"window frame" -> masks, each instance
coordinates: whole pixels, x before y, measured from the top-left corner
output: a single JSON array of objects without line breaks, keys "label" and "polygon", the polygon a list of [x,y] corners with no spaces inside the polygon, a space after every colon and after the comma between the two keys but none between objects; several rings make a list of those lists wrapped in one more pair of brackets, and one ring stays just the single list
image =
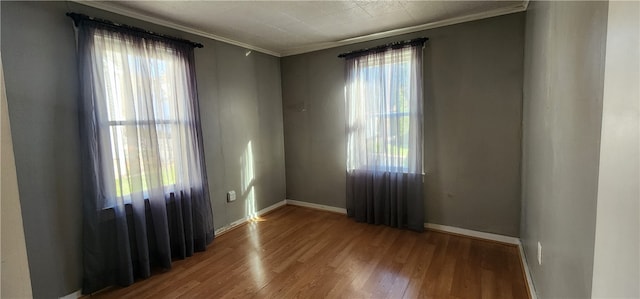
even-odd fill
[{"label": "window frame", "polygon": [[[374,62],[367,61],[367,57],[358,57],[355,67],[360,68],[381,68],[380,72],[384,73],[387,77],[392,78],[393,69],[387,70],[388,67],[392,68],[397,67],[409,69],[414,62],[411,53],[402,53],[398,59],[393,59],[393,53],[384,53],[385,57],[382,61],[377,60]],[[371,164],[352,167],[347,166],[348,170],[352,170],[377,171],[381,168],[385,168],[384,172],[401,173],[410,173],[409,161],[410,153],[409,143],[402,149],[406,149],[406,153],[400,157],[402,161],[400,164],[388,164],[376,162],[373,166]],[[403,111],[391,111],[387,110],[381,113],[375,113],[367,112],[367,117],[371,118],[378,117],[387,121],[398,116],[398,114],[404,114],[399,117],[409,117],[408,122],[411,123],[411,117],[416,114],[411,112],[409,106]],[[388,150],[381,153],[373,151],[367,151],[367,155],[376,156],[381,156],[383,159],[375,159],[375,161],[394,161],[398,158],[392,158],[392,152]],[[400,100],[392,96],[388,104],[398,104]],[[367,136],[367,142],[379,138],[377,133],[373,136]],[[409,75],[404,86],[411,86],[412,83]],[[357,81],[364,80],[366,85],[366,79],[358,78],[355,84],[361,84]],[[361,74],[367,71],[358,70],[357,74]],[[393,138],[399,138],[400,134],[395,134]],[[370,99],[361,99],[358,101],[367,101]],[[384,96],[384,100],[386,101],[387,96]],[[415,82],[415,84],[420,84],[420,82]],[[350,127],[347,134],[351,131]],[[390,82],[386,82],[388,85]]]}]

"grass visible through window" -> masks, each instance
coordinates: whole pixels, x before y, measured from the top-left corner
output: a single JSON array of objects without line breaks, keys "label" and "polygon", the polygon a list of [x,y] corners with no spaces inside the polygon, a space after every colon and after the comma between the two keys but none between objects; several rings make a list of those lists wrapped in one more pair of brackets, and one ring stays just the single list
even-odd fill
[{"label": "grass visible through window", "polygon": [[[116,195],[117,197],[121,197],[135,192],[139,192],[143,191],[148,190],[148,180],[145,173],[144,173],[122,177],[118,177],[115,179]],[[161,174],[162,182],[163,186],[168,186],[172,185],[176,183],[176,177],[175,164],[164,166]]]}]

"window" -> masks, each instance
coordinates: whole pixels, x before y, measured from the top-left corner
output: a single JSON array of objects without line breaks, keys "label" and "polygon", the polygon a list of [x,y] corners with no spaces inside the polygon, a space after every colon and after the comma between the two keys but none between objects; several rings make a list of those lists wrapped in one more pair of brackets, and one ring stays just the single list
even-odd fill
[{"label": "window", "polygon": [[192,106],[188,68],[185,57],[177,50],[152,40],[137,41],[119,36],[107,31],[96,30],[93,39],[93,49],[96,56],[92,69],[94,81],[99,134],[101,139],[103,183],[107,194],[105,205],[110,206],[117,200],[129,202],[135,197],[147,199],[151,197],[163,197],[173,192],[182,191],[200,183],[200,176],[196,173],[199,168],[193,158],[198,156],[195,138],[194,106]]},{"label": "window", "polygon": [[83,176],[82,204],[83,222],[83,293],[93,293],[116,282],[124,286],[134,283],[135,279],[149,277],[155,267],[170,268],[173,257],[184,258],[204,249],[214,238],[213,218],[206,173],[194,67],[194,47],[202,46],[186,40],[152,33],[146,30],[74,13],[67,13],[77,27],[77,52],[80,93],[79,102],[79,127]]},{"label": "window", "polygon": [[343,54],[338,57],[345,57],[346,75],[345,93],[347,146],[346,200],[347,214],[359,221],[408,228],[419,231],[424,229],[424,213],[422,149],[423,142],[422,101],[422,49],[426,38],[416,39]]},{"label": "window", "polygon": [[416,160],[421,160],[421,156],[422,128],[422,103],[418,99],[418,92],[422,83],[415,74],[416,68],[421,67],[414,59],[414,48],[404,48],[402,49],[393,49],[380,53],[375,53],[347,60],[347,84],[345,89],[346,95],[348,134],[347,138],[348,154],[347,166],[349,170],[361,169],[394,172],[409,172],[422,171],[421,161],[419,166],[415,165]]}]

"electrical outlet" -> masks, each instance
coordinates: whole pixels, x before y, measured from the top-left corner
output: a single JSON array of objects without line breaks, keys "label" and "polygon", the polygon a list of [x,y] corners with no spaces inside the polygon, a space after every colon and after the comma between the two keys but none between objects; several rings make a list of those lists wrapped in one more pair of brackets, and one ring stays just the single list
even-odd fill
[{"label": "electrical outlet", "polygon": [[229,191],[227,194],[227,202],[231,202],[236,200],[236,195],[235,191]]},{"label": "electrical outlet", "polygon": [[538,264],[541,265],[542,263],[542,247],[540,242],[538,242],[537,245],[537,256]]}]

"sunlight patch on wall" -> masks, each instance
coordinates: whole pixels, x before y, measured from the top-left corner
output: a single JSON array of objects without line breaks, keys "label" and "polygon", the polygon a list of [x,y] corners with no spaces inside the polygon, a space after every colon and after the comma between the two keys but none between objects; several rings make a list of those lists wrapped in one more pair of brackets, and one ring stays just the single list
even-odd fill
[{"label": "sunlight patch on wall", "polygon": [[255,201],[254,183],[255,179],[254,162],[252,141],[249,141],[247,145],[241,158],[241,165],[242,169],[241,180],[241,195],[245,200],[245,216],[246,216],[252,219],[257,216],[257,209]]}]

